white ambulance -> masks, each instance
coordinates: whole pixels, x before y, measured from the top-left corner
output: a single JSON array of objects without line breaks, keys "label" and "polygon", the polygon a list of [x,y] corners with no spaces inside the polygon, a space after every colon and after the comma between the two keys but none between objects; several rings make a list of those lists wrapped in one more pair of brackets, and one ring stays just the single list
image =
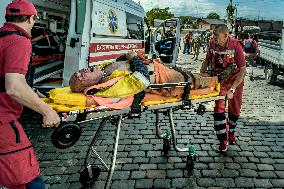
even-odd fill
[{"label": "white ambulance", "polygon": [[[32,32],[33,40],[33,70],[34,68],[33,81],[34,85],[38,88],[53,88],[57,86],[67,86],[72,74],[80,69],[96,65],[106,61],[112,61],[130,50],[145,49],[145,42],[148,41],[147,45],[150,49],[150,40],[145,40],[145,32],[148,28],[145,24],[144,20],[146,15],[143,7],[139,4],[131,0],[37,0],[28,0],[34,3],[38,11],[39,18],[36,22]],[[5,21],[4,17],[5,7],[13,0],[1,0],[0,11],[0,28]],[[171,40],[169,40],[178,44],[179,40]],[[162,27],[167,26],[166,22]],[[148,36],[156,36],[151,34]]]}]

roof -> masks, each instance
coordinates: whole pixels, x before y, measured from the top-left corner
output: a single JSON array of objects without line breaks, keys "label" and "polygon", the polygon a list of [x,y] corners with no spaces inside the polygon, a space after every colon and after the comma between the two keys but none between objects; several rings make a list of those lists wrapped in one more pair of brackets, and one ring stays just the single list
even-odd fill
[{"label": "roof", "polygon": [[226,24],[223,20],[215,19],[202,19],[203,21],[209,23],[207,24],[215,25],[222,24]]}]

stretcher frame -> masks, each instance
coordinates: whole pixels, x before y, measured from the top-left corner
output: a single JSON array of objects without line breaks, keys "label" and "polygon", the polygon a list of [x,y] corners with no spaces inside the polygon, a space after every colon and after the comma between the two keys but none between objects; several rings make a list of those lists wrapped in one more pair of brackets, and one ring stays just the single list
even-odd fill
[{"label": "stretcher frame", "polygon": [[[127,108],[120,110],[106,110],[105,107],[98,107],[94,108],[86,109],[83,113],[80,111],[71,111],[68,115],[63,113],[61,116],[62,123],[65,124],[71,123],[72,124],[81,124],[102,119],[89,147],[87,153],[84,163],[84,170],[80,173],[80,181],[82,184],[87,186],[92,184],[98,177],[100,173],[95,173],[94,170],[100,172],[100,168],[97,167],[94,169],[90,162],[93,154],[99,161],[102,165],[108,172],[107,181],[105,185],[105,189],[110,188],[113,174],[115,169],[117,153],[121,128],[122,121],[128,118],[132,108]],[[206,98],[187,101],[189,99],[184,99],[178,102],[173,102],[155,105],[141,106],[141,111],[153,111],[156,116],[155,128],[156,126],[156,135],[159,139],[163,139],[163,152],[166,154],[170,149],[171,141],[174,148],[177,152],[188,152],[187,163],[187,169],[190,173],[193,169],[193,163],[196,156],[194,147],[184,148],[178,147],[177,143],[175,125],[173,117],[173,112],[181,109],[186,110],[193,109],[196,105],[204,103],[211,102],[217,100],[225,100],[225,96],[218,96],[214,97],[210,97]],[[94,146],[96,142],[99,138],[101,133],[104,129],[109,118],[110,122],[116,125],[115,136],[114,148],[112,154],[112,159],[110,167],[107,165],[97,152]],[[181,82],[183,83],[160,84],[151,85],[149,88],[152,89],[164,88],[181,87],[187,88],[190,84],[189,82]],[[171,132],[167,132],[163,133],[159,123],[160,123],[159,114],[162,113],[167,116],[168,116],[170,124]],[[89,177],[87,178],[81,178],[82,177]],[[68,137],[68,134],[65,136]]]}]

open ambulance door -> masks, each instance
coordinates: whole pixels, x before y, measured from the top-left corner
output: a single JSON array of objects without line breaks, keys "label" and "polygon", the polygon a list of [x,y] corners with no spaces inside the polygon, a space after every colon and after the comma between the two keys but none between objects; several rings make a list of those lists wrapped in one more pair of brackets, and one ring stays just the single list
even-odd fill
[{"label": "open ambulance door", "polygon": [[83,68],[88,67],[88,63],[89,43],[90,39],[91,21],[92,0],[71,0],[71,7],[70,20],[68,34],[66,44],[65,57],[64,61],[63,82],[63,86],[68,86],[70,77],[77,71]]},{"label": "open ambulance door", "polygon": [[176,64],[177,59],[179,50],[180,38],[180,20],[177,18],[173,18],[175,19],[170,19],[166,20],[159,25],[155,30],[152,37],[151,42],[150,54],[156,55],[160,58],[162,62],[170,66],[175,66]]}]

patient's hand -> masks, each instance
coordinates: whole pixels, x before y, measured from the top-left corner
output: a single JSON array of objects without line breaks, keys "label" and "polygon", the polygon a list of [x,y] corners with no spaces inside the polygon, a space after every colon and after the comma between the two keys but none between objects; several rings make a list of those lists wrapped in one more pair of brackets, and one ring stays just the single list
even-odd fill
[{"label": "patient's hand", "polygon": [[137,57],[137,53],[133,50],[129,51],[126,55],[126,58],[131,61],[136,55]]}]

